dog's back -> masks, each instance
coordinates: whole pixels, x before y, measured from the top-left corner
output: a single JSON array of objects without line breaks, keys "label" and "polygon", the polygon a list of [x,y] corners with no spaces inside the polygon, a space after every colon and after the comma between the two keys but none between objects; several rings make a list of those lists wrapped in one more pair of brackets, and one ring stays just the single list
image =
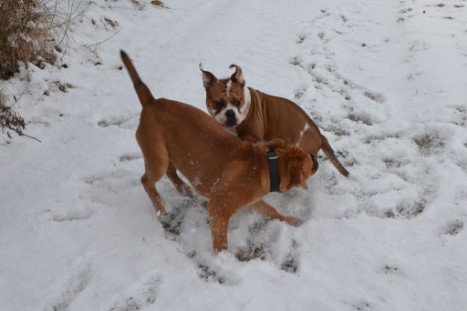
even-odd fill
[{"label": "dog's back", "polygon": [[[318,127],[304,110],[296,104],[288,99],[263,93],[257,90],[250,88],[251,96],[256,96],[260,97],[260,103],[263,105],[262,110],[268,112],[268,121],[274,125],[266,128],[263,140],[269,140],[275,137],[282,138],[287,142],[298,146],[316,157],[319,150],[322,150],[331,162],[343,176],[349,177],[350,173],[340,162],[337,158],[326,137],[322,135]],[[241,123],[237,126],[237,133],[240,138],[250,135],[251,127],[255,125],[256,120],[248,120],[248,116],[245,121]],[[284,116],[293,116],[293,122],[284,122]],[[250,115],[254,115],[253,111]]]},{"label": "dog's back", "polygon": [[[200,179],[208,184],[212,183],[211,179],[219,178],[211,172],[219,172],[232,155],[237,154],[251,145],[246,145],[236,137],[226,132],[209,116],[195,107],[179,102],[163,98],[155,99],[147,86],[141,79],[139,75],[127,54],[121,50],[121,56],[124,64],[128,71],[139,99],[142,105],[142,109],[139,125],[136,132],[136,138],[144,156],[145,164],[151,171],[164,170],[164,174],[169,162],[173,163],[182,174],[190,180]],[[201,184],[196,190],[205,192]],[[213,154],[217,155],[213,161]],[[159,175],[161,171],[153,174]]]}]

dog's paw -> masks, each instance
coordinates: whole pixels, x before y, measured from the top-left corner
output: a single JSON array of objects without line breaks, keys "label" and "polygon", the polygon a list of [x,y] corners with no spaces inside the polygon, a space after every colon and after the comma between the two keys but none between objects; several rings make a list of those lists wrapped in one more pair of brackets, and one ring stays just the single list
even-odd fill
[{"label": "dog's paw", "polygon": [[303,222],[301,219],[290,216],[284,216],[283,222],[284,221],[290,225],[296,227],[300,226],[304,223]]}]

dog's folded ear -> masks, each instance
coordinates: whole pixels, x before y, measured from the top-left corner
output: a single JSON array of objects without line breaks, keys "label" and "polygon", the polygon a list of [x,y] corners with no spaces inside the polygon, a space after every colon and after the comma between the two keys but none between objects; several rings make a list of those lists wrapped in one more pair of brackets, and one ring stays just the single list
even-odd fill
[{"label": "dog's folded ear", "polygon": [[246,85],[245,84],[245,81],[243,75],[241,67],[237,65],[233,64],[229,66],[230,69],[234,68],[237,70],[232,74],[231,79],[231,80],[238,83],[242,86]]},{"label": "dog's folded ear", "polygon": [[275,149],[282,146],[285,146],[286,144],[285,140],[284,140],[280,138],[273,138],[273,139],[266,143],[266,147],[270,149]]},{"label": "dog's folded ear", "polygon": [[306,160],[302,158],[303,159],[296,158],[288,159],[287,166],[286,164],[287,169],[288,185],[286,185],[287,190],[288,189],[299,186],[304,184],[309,177],[315,172],[313,165],[307,156]]},{"label": "dog's folded ear", "polygon": [[286,143],[281,139],[272,139],[267,146],[276,147],[276,152],[279,157],[282,169],[285,173],[281,179],[281,191],[286,191],[290,189],[304,184],[309,177],[315,173],[318,166],[313,162],[309,154],[308,154],[298,147]]},{"label": "dog's folded ear", "polygon": [[300,185],[302,185],[306,180],[306,174],[303,170],[298,168],[292,167],[290,170],[290,187],[294,187]]},{"label": "dog's folded ear", "polygon": [[206,90],[208,90],[212,85],[218,81],[218,80],[211,72],[207,71],[204,70],[202,65],[200,62],[199,67],[199,68],[202,72],[202,76],[203,84]]}]

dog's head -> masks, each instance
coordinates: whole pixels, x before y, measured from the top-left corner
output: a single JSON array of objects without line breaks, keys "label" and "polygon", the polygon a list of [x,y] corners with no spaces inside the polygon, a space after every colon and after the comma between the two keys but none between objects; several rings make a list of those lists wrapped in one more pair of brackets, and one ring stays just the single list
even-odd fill
[{"label": "dog's head", "polygon": [[274,139],[265,145],[269,148],[274,149],[279,157],[279,164],[281,175],[280,173],[281,179],[280,192],[285,192],[291,189],[291,188],[299,186],[305,183],[307,179],[313,175],[318,170],[318,163],[315,157],[307,153],[295,145],[287,144],[281,139]]},{"label": "dog's head", "polygon": [[251,101],[250,92],[246,85],[241,68],[236,65],[231,65],[230,68],[235,68],[235,71],[230,78],[222,79],[218,79],[210,72],[203,70],[203,69],[200,63],[200,69],[202,72],[202,78],[206,93],[206,103],[208,111],[213,118],[221,125],[228,128],[234,128],[244,120],[247,116]]}]

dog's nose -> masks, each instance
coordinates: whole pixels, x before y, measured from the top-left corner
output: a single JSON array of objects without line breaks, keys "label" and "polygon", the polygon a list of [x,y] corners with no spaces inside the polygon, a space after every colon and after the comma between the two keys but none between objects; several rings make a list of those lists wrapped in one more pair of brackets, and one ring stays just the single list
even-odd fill
[{"label": "dog's nose", "polygon": [[226,111],[225,114],[227,121],[227,125],[232,126],[236,125],[236,121],[237,123],[235,112],[231,109],[230,109]]},{"label": "dog's nose", "polygon": [[225,117],[226,115],[227,119],[235,118],[235,112],[232,110],[230,109],[225,112]]}]

